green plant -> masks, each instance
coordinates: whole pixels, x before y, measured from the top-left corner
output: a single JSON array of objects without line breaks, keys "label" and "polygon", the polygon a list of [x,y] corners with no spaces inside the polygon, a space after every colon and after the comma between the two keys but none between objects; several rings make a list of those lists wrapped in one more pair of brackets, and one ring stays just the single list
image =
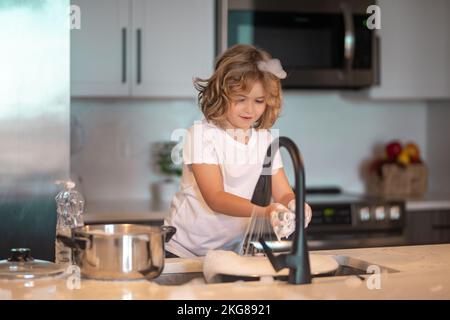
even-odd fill
[{"label": "green plant", "polygon": [[175,176],[181,176],[182,172],[181,165],[175,164],[172,160],[172,154],[178,152],[179,156],[182,150],[176,147],[177,143],[172,141],[167,142],[162,142],[158,144],[157,151],[157,163],[161,172],[162,173],[170,177]]}]

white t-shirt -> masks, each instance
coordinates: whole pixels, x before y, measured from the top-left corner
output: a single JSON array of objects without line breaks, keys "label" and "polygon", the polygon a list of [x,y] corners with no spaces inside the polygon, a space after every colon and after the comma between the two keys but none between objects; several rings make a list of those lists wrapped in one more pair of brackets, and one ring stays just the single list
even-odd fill
[{"label": "white t-shirt", "polygon": [[[185,136],[183,146],[183,166],[180,189],[173,198],[170,209],[170,215],[165,220],[165,225],[171,225],[177,228],[176,233],[166,245],[166,250],[181,257],[205,256],[208,250],[216,249],[238,251],[249,221],[248,217],[235,217],[215,212],[208,206],[202,196],[192,171],[191,164],[196,163],[215,164],[219,165],[222,175],[224,186],[224,191],[250,200],[257,182],[261,174],[267,149],[274,138],[273,132],[263,129],[258,130],[253,129],[247,144],[242,143],[237,141],[226,131],[204,119],[200,121],[196,121],[188,130]],[[273,160],[272,169],[272,174],[283,166],[279,152],[277,152]]]}]

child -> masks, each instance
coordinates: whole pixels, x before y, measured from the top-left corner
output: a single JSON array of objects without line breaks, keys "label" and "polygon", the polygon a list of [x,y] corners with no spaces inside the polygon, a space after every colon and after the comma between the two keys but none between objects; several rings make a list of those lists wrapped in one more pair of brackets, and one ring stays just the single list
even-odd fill
[{"label": "child", "polygon": [[[252,215],[271,217],[275,213],[289,213],[291,218],[295,208],[295,196],[285,174],[279,152],[275,154],[272,165],[272,196],[275,202],[266,207],[254,205],[250,200],[263,166],[265,154],[273,138],[268,129],[273,125],[279,115],[282,102],[282,96],[280,80],[286,76],[278,59],[272,59],[268,53],[249,45],[235,45],[227,50],[217,61],[214,74],[208,79],[195,79],[195,86],[199,93],[199,105],[205,117],[201,122],[196,122],[188,131],[185,137],[183,148],[183,169],[180,190],[173,198],[169,217],[165,220],[165,224],[175,226],[178,230],[166,246],[166,257],[192,257],[205,255],[208,250],[217,249],[238,251],[248,224]],[[311,221],[311,208],[305,204],[305,227]],[[281,236],[288,236],[292,230]]]}]

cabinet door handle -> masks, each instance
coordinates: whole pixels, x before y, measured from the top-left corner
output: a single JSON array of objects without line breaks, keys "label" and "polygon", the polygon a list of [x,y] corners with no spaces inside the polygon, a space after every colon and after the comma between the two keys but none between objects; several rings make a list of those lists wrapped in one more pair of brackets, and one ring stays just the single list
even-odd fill
[{"label": "cabinet door handle", "polygon": [[375,63],[375,85],[380,86],[381,84],[381,43],[380,36],[376,35],[378,36],[375,36],[375,57],[374,59]]},{"label": "cabinet door handle", "polygon": [[137,31],[137,83],[140,84],[142,79],[141,76],[141,66],[142,68],[141,61],[141,55],[142,45],[142,41],[141,36],[142,38],[142,32],[140,28],[138,28]]},{"label": "cabinet door handle", "polygon": [[126,64],[127,58],[127,52],[126,33],[126,28],[122,28],[122,83],[126,83],[127,80],[126,79],[127,68]]},{"label": "cabinet door handle", "polygon": [[351,9],[347,3],[342,3],[341,7],[344,23],[345,32],[344,35],[344,67],[346,72],[348,72],[352,69],[353,65],[354,56],[355,48],[354,41],[355,43],[355,32],[353,20],[353,15]]}]

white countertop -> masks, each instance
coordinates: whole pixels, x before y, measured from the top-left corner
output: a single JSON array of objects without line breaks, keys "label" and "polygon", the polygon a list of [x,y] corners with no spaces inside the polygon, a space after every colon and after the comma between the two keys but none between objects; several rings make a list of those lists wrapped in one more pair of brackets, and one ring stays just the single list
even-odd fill
[{"label": "white countertop", "polygon": [[[156,283],[143,280],[135,281],[109,281],[81,280],[79,289],[68,289],[67,280],[43,280],[32,282],[0,281],[0,299],[185,299],[303,299],[450,299],[450,244],[444,245],[412,246],[342,250],[321,251],[313,253],[324,255],[342,255],[366,261],[372,264],[390,268],[399,271],[395,273],[385,273],[380,275],[380,287],[370,289],[370,275],[362,279],[353,276],[314,278],[312,284],[304,285],[291,285],[281,281],[265,282],[244,282],[217,284],[201,284],[194,282],[179,286],[163,286]],[[192,262],[194,266],[202,262],[197,260]]]},{"label": "white countertop", "polygon": [[431,193],[426,195],[422,197],[412,198],[406,199],[406,210],[410,212],[416,211],[437,210],[450,210],[450,194],[435,194]]}]

